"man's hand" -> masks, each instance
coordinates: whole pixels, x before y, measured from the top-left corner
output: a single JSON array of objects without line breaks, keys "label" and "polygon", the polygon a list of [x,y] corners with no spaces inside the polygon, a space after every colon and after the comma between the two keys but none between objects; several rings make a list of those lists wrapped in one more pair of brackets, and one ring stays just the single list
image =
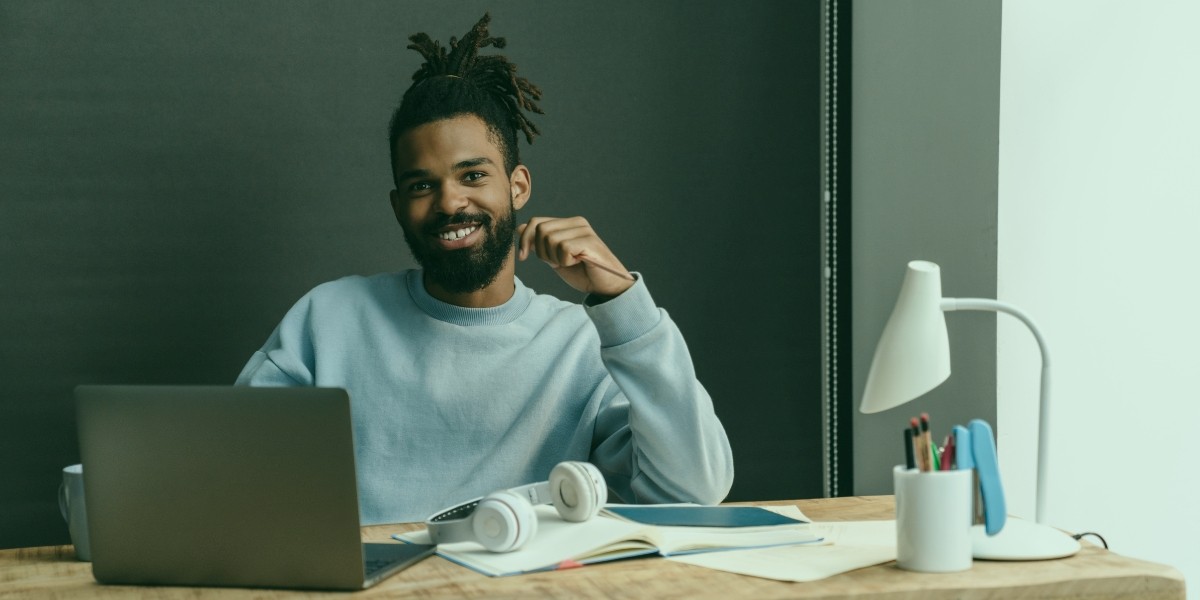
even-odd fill
[{"label": "man's hand", "polygon": [[551,266],[567,284],[579,291],[614,298],[633,285],[634,279],[583,217],[561,218],[535,217],[519,227],[518,258],[523,261],[533,252],[542,260]]}]

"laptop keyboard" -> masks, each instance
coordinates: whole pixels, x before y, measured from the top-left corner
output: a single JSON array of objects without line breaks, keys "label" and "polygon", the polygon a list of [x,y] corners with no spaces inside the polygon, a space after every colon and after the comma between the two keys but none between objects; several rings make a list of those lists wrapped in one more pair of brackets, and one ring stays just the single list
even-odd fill
[{"label": "laptop keyboard", "polygon": [[364,573],[367,578],[372,577],[386,569],[390,566],[394,564],[394,561],[381,559],[377,559],[375,560],[367,560],[364,564]]},{"label": "laptop keyboard", "polygon": [[401,565],[412,563],[433,553],[434,546],[397,543],[363,543],[364,577],[369,580],[373,576]]},{"label": "laptop keyboard", "polygon": [[388,548],[379,548],[385,544],[364,544],[364,572],[366,577],[370,577],[395,564],[396,560],[395,556],[391,553],[387,552]]}]

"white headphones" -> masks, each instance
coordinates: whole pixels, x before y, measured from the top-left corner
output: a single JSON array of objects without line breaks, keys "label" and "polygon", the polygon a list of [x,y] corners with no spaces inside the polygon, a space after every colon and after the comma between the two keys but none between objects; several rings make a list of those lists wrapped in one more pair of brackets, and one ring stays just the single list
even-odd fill
[{"label": "white headphones", "polygon": [[486,496],[437,512],[424,522],[434,544],[467,541],[478,542],[491,552],[506,552],[518,549],[536,534],[538,521],[533,505],[539,504],[553,504],[561,517],[568,521],[581,522],[593,517],[607,501],[607,487],[602,475],[594,465],[584,462],[569,461],[560,463],[553,468],[547,481],[495,492]]}]

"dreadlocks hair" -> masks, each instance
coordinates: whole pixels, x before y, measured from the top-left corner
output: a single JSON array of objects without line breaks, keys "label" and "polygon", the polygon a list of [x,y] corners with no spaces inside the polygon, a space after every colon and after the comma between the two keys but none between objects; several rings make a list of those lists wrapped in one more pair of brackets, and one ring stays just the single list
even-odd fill
[{"label": "dreadlocks hair", "polygon": [[406,47],[419,52],[425,61],[413,75],[413,81],[392,116],[389,128],[389,144],[394,172],[397,139],[406,132],[425,123],[471,114],[483,120],[503,154],[506,173],[511,174],[519,162],[517,131],[523,132],[529,144],[540,132],[523,111],[544,114],[536,102],[541,99],[541,90],[525,78],[516,76],[516,66],[502,55],[479,56],[479,50],[491,46],[500,49],[506,46],[505,38],[488,36],[490,15],[486,13],[462,39],[451,37],[449,51],[425,32],[414,34],[409,39],[412,43]]}]

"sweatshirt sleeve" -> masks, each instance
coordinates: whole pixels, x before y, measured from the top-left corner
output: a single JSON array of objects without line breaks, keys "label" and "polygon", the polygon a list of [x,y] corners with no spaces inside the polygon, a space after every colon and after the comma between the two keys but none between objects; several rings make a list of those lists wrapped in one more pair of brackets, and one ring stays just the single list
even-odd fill
[{"label": "sweatshirt sleeve", "polygon": [[262,348],[254,353],[237,378],[235,385],[263,387],[314,386],[311,332],[308,326],[310,305],[309,296],[305,296],[292,307],[264,344]]},{"label": "sweatshirt sleeve", "polygon": [[733,483],[732,453],[724,428],[715,414],[710,396],[697,379],[689,352],[680,331],[664,310],[656,306],[639,274],[637,283],[624,293],[599,305],[584,305],[600,336],[602,360],[615,384],[606,391],[598,416],[593,441],[592,459],[609,479],[610,487],[627,502],[652,503],[681,502],[716,504],[723,500]]}]

